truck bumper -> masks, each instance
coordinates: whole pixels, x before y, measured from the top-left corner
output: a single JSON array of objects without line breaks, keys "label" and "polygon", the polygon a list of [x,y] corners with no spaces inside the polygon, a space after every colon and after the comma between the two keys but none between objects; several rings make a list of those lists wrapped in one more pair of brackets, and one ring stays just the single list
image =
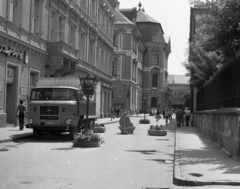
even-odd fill
[{"label": "truck bumper", "polygon": [[73,127],[78,127],[76,126],[70,126],[72,125],[66,126],[37,126],[29,124],[26,124],[26,128],[41,130],[50,131],[58,130],[67,131],[71,130]]}]

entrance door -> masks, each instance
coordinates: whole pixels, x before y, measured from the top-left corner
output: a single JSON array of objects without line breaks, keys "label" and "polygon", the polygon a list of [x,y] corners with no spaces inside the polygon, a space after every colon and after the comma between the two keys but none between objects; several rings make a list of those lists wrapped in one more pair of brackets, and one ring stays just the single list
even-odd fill
[{"label": "entrance door", "polygon": [[12,124],[14,124],[16,120],[16,112],[17,104],[16,99],[17,101],[16,95],[18,94],[17,87],[17,69],[13,67],[8,67],[7,72],[7,81],[6,98],[6,109],[7,119],[7,123]]}]

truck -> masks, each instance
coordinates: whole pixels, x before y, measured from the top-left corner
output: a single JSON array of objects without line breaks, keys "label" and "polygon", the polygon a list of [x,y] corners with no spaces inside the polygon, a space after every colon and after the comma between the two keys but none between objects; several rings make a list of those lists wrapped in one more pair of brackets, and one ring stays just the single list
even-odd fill
[{"label": "truck", "polygon": [[[79,78],[75,77],[71,78],[39,78],[37,82],[37,86],[31,89],[28,106],[28,122],[25,128],[33,129],[33,134],[34,138],[38,140],[41,139],[43,133],[47,132],[53,135],[60,135],[64,132],[68,132],[71,140],[73,140],[75,135],[78,131],[81,124],[85,121],[86,117],[87,99],[81,92],[80,85],[79,87],[80,82]],[[96,93],[90,99],[89,103],[88,118],[88,123],[95,124],[95,120],[97,119],[96,112]]]}]

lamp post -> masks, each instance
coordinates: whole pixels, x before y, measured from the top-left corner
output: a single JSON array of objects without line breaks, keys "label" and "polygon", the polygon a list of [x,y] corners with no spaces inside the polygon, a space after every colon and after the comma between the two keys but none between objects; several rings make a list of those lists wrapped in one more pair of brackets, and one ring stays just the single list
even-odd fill
[{"label": "lamp post", "polygon": [[88,73],[84,76],[86,77],[79,77],[80,81],[80,84],[82,88],[83,95],[85,95],[87,99],[86,116],[86,130],[88,127],[88,120],[89,104],[89,97],[90,97],[94,94],[95,88],[97,84],[99,78],[98,78],[94,76],[89,73]]},{"label": "lamp post", "polygon": [[145,96],[142,102],[145,108],[144,113],[144,119],[145,121],[145,117],[146,107],[148,100]]}]

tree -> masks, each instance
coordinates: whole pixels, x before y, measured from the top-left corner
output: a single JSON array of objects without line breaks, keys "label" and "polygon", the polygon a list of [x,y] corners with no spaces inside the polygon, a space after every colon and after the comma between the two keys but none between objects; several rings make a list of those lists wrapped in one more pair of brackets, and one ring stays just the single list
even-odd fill
[{"label": "tree", "polygon": [[197,30],[193,38],[189,45],[189,56],[187,61],[183,62],[183,66],[188,70],[190,77],[191,75],[190,83],[196,87],[201,88],[207,80],[208,80],[220,69],[218,68],[232,61],[236,51],[239,47],[240,41],[240,24],[239,20],[240,14],[240,0],[225,0],[205,1],[193,0],[189,3],[195,6],[195,8],[204,9],[205,11],[200,15],[196,19],[200,26]]}]

